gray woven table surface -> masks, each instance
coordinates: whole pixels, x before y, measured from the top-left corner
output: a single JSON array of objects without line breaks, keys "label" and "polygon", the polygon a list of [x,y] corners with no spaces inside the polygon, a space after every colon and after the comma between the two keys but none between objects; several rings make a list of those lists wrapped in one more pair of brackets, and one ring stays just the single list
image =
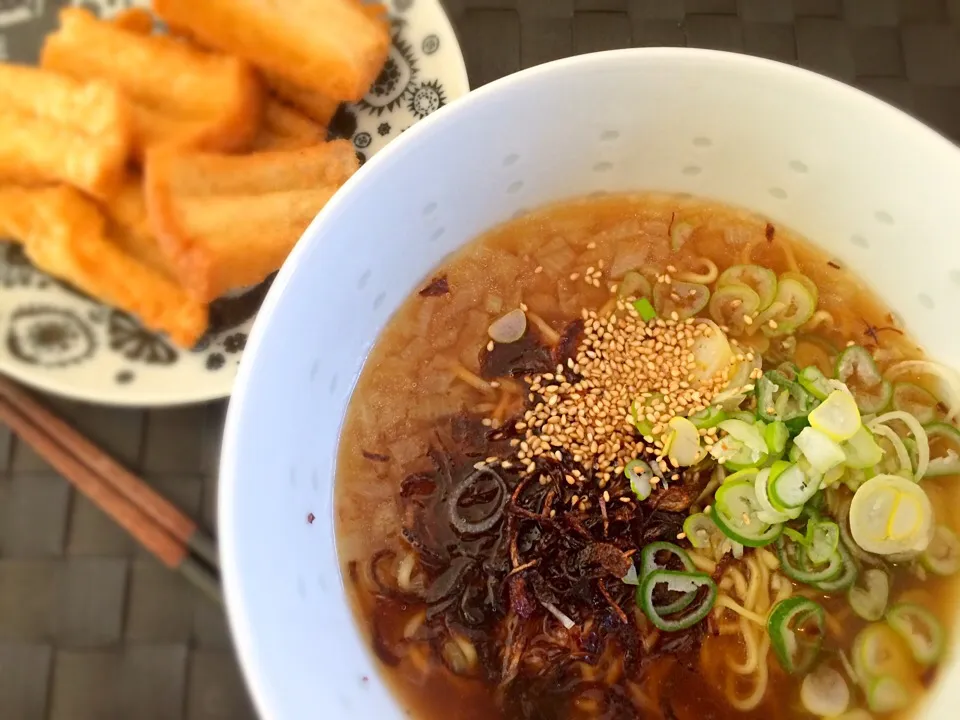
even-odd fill
[{"label": "gray woven table surface", "polygon": [[[4,720],[212,720],[254,717],[235,663],[223,615],[176,575],[166,571],[4,429],[0,427],[0,717]],[[474,88],[519,69],[575,53],[634,46],[683,45],[740,51],[796,63],[866,89],[921,117],[954,139],[960,141],[960,0],[448,0],[447,5],[457,26]],[[161,411],[114,410],[53,401],[78,427],[142,475],[209,529],[215,531],[216,464],[225,404]]]}]

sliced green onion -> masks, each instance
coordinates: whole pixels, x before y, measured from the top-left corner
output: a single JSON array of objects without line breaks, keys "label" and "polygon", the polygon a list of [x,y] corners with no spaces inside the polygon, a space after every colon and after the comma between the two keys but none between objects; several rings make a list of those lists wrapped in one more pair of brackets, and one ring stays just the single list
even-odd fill
[{"label": "sliced green onion", "polygon": [[[651,296],[651,286],[649,282],[643,275],[636,271],[628,271],[624,275],[618,286],[617,293],[620,298],[644,298]],[[644,318],[645,323],[648,318]]]},{"label": "sliced green onion", "polygon": [[[882,469],[892,474],[902,475],[908,479],[915,479],[914,467],[909,452],[903,439],[890,427],[884,424],[871,424],[872,431],[878,436],[884,444],[881,448],[888,457],[889,462],[885,462]],[[886,449],[892,449],[892,454],[887,453]],[[896,456],[894,461],[892,455]]]},{"label": "sliced green onion", "polygon": [[646,297],[641,297],[634,302],[633,306],[644,323],[649,322],[657,317],[657,312]]},{"label": "sliced green onion", "polygon": [[881,713],[888,713],[903,709],[909,705],[910,697],[908,692],[902,682],[892,677],[884,676],[873,679],[865,689],[867,704],[871,711]]},{"label": "sliced green onion", "polygon": [[753,451],[759,455],[766,452],[767,446],[761,431],[757,426],[755,422],[751,424],[742,420],[734,419],[729,419],[723,421],[718,424],[719,428],[737,440],[741,442]]},{"label": "sliced green onion", "polygon": [[[794,273],[783,273],[779,279],[776,296],[772,304],[756,318],[755,322],[759,324],[763,333],[770,337],[791,334],[801,325],[806,322],[813,316],[817,302],[816,292],[811,292],[811,287],[816,290],[809,279]],[[803,277],[807,282],[800,281],[798,277]]]},{"label": "sliced green onion", "polygon": [[891,402],[893,391],[891,383],[883,379],[878,370],[874,359],[866,349],[856,344],[845,349],[838,358],[836,368],[836,378],[850,389],[861,412],[866,413],[877,413],[885,409]]},{"label": "sliced green onion", "polygon": [[780,458],[783,454],[790,436],[786,424],[780,421],[773,421],[764,428],[764,440],[766,444],[768,455],[772,458]]},{"label": "sliced green onion", "polygon": [[757,412],[760,417],[768,421],[778,420],[776,402],[779,395],[789,381],[777,371],[769,371],[756,380],[755,391],[757,399]]},{"label": "sliced green onion", "polygon": [[801,470],[798,465],[794,464],[784,469],[771,481],[768,493],[771,500],[774,504],[787,508],[798,508],[803,506],[817,491],[820,487],[821,479],[819,475],[809,476]]},{"label": "sliced green onion", "polygon": [[803,388],[814,397],[819,400],[824,400],[834,389],[828,384],[826,376],[815,366],[810,366],[803,369],[798,377],[798,381]]},{"label": "sliced green onion", "polygon": [[845,465],[841,464],[834,467],[823,474],[821,485],[822,488],[828,488],[840,482],[844,477],[848,469]]},{"label": "sliced green onion", "polygon": [[710,296],[710,292],[706,285],[677,281],[669,283],[658,283],[653,290],[653,301],[654,307],[660,317],[670,317],[675,312],[680,320],[693,317],[701,312],[706,306]]},{"label": "sliced green onion", "polygon": [[921,564],[928,570],[938,575],[945,576],[956,574],[960,569],[960,538],[949,528],[943,525],[937,525],[934,529],[933,536],[930,543],[920,557]]},{"label": "sliced green onion", "polygon": [[819,564],[826,562],[834,555],[839,544],[840,537],[839,526],[834,521],[811,518],[807,525],[806,548],[807,556],[812,563]]},{"label": "sliced green onion", "polygon": [[729,369],[735,360],[734,352],[726,335],[712,320],[700,317],[695,320],[695,329],[701,333],[694,338],[694,344],[689,350],[693,357],[694,361],[693,380],[698,383],[705,383],[714,381],[719,372]]},{"label": "sliced green onion", "polygon": [[851,653],[853,665],[861,686],[868,686],[875,678],[887,676],[906,679],[911,673],[910,662],[907,654],[908,650],[899,636],[888,624],[877,622],[867,626],[860,631],[854,640]]},{"label": "sliced green onion", "polygon": [[794,440],[795,445],[799,448],[803,455],[815,470],[822,474],[845,461],[846,456],[840,445],[824,433],[812,427],[807,427],[802,430]]},{"label": "sliced green onion", "polygon": [[699,432],[696,426],[687,418],[676,416],[671,419],[668,424],[670,432],[664,445],[667,453],[667,457],[671,460],[675,467],[689,467],[696,464],[703,456],[701,449]]},{"label": "sliced green onion", "polygon": [[928,360],[906,360],[898,363],[888,369],[887,374],[888,379],[893,380],[906,375],[927,375],[935,377],[939,381],[937,387],[933,392],[943,404],[947,406],[946,421],[952,421],[960,412],[960,372],[953,368]]},{"label": "sliced green onion", "polygon": [[[869,565],[876,565],[882,562],[879,557],[861,549],[854,540],[849,525],[849,514],[852,500],[848,499],[841,502],[837,517],[837,521],[840,531],[841,541],[840,545],[846,548],[849,552],[853,553],[859,562]],[[868,478],[864,477],[859,481],[861,486]]]},{"label": "sliced green onion", "polygon": [[792,596],[777,603],[770,611],[767,621],[767,630],[771,640],[771,645],[782,667],[788,674],[801,674],[807,672],[815,663],[820,651],[825,633],[825,613],[823,607],[816,602],[800,596]]},{"label": "sliced green onion", "polygon": [[727,419],[727,414],[720,406],[710,406],[692,415],[688,418],[697,429],[708,429],[716,426],[720,423]]},{"label": "sliced green onion", "polygon": [[819,299],[819,289],[815,282],[810,278],[802,273],[791,271],[782,272],[779,278],[781,282],[786,279],[792,280],[801,284],[813,298],[814,305],[816,305]]},{"label": "sliced green onion", "polygon": [[810,561],[802,544],[793,540],[784,534],[779,537],[776,543],[776,552],[781,564],[781,569],[787,577],[797,582],[808,584],[831,580],[840,576],[843,569],[843,559],[837,551],[833,552],[826,564],[814,564]]},{"label": "sliced green onion", "polygon": [[[736,347],[736,356],[732,355],[734,350],[731,346],[731,356],[728,363],[732,368],[727,385],[721,392],[713,397],[713,403],[722,407],[728,411],[736,410],[746,397],[747,393],[752,389],[754,371],[760,368],[762,364],[762,359],[759,353]],[[742,360],[736,359],[742,356]]]},{"label": "sliced green onion", "polygon": [[914,416],[920,423],[925,425],[936,420],[938,400],[933,394],[916,384],[907,382],[898,382],[893,384],[892,404],[894,409],[906,412]]},{"label": "sliced green onion", "polygon": [[710,516],[702,512],[693,514],[687,517],[683,524],[683,531],[689,541],[694,548],[701,549],[709,548],[715,544],[718,535],[725,538]]},{"label": "sliced green onion", "polygon": [[924,430],[927,434],[930,459],[924,477],[933,477],[960,474],[960,431],[952,425],[942,422],[935,422],[924,425]]},{"label": "sliced green onion", "polygon": [[842,569],[840,574],[836,577],[832,579],[818,581],[811,583],[814,587],[826,593],[831,594],[842,592],[848,590],[855,582],[857,578],[859,570],[855,560],[843,543],[839,543],[836,549],[836,553],[840,556],[842,563]]},{"label": "sliced green onion", "polygon": [[800,691],[801,702],[806,710],[815,715],[823,717],[834,717],[846,711],[850,701],[850,690],[843,676],[837,671],[825,665],[821,665],[803,679]]},{"label": "sliced green onion", "polygon": [[630,483],[631,490],[639,501],[643,501],[647,499],[652,492],[652,480],[654,476],[653,471],[648,462],[641,460],[632,460],[625,465],[624,472]]},{"label": "sliced green onion", "polygon": [[792,383],[797,383],[799,378],[800,370],[798,366],[794,363],[789,361],[785,361],[777,365],[776,370]]},{"label": "sliced green onion", "polygon": [[851,439],[861,426],[861,419],[859,411],[852,395],[844,390],[833,390],[823,402],[809,413],[809,423],[812,428],[819,430],[836,442],[843,442]]},{"label": "sliced green onion", "polygon": [[918,605],[906,603],[902,603],[893,606],[887,614],[886,620],[893,630],[898,633],[908,646],[915,660],[923,666],[928,667],[936,662],[942,657],[945,645],[945,635],[942,625],[930,611]]},{"label": "sliced green onion", "polygon": [[766,545],[776,540],[782,529],[782,525],[764,523],[757,516],[759,505],[756,495],[753,480],[733,480],[729,479],[717,490],[712,510],[712,518],[723,533],[736,542],[746,546],[755,547]]},{"label": "sliced green onion", "polygon": [[845,457],[844,464],[848,467],[860,469],[873,467],[880,463],[883,457],[883,451],[874,439],[872,433],[865,427],[861,425],[851,438],[841,445]]},{"label": "sliced green onion", "polygon": [[806,544],[806,539],[805,535],[790,527],[785,526],[783,530],[782,536],[785,536],[789,538],[795,543],[802,545]]},{"label": "sliced green onion", "polygon": [[929,545],[933,532],[933,509],[925,492],[916,484],[899,476],[885,474],[876,476],[863,484],[856,492],[851,503],[849,517],[851,534],[859,547],[871,553],[886,555],[923,551]]},{"label": "sliced green onion", "polygon": [[773,472],[773,468],[764,468],[757,473],[754,483],[754,487],[759,507],[757,518],[763,522],[771,524],[785,522],[798,516],[800,512],[789,512],[784,508],[775,505],[770,499],[768,494],[769,484],[769,478]]},{"label": "sliced green onion", "polygon": [[764,310],[773,302],[777,292],[777,278],[775,273],[770,269],[757,265],[734,265],[721,273],[716,283],[718,289],[733,285],[745,286],[753,290],[759,298],[759,310]]},{"label": "sliced green onion", "polygon": [[[673,632],[689,628],[704,619],[712,609],[717,595],[717,586],[710,576],[703,573],[693,572],[681,572],[666,570],[654,570],[647,575],[641,583],[637,596],[638,605],[653,625],[662,631]],[[691,611],[685,607],[686,612],[667,617],[668,613],[654,605],[653,596],[658,585],[664,585],[667,591],[674,593],[683,593],[684,598],[692,592],[695,598],[704,588],[707,592]]]},{"label": "sliced green onion", "polygon": [[[651,573],[657,570],[669,570],[667,563],[662,563],[657,560],[657,553],[665,552],[678,559],[683,568],[683,572],[696,572],[696,568],[686,551],[672,543],[661,541],[648,544],[642,549],[639,575],[640,583]],[[655,608],[662,615],[666,615],[681,611],[690,605],[698,594],[694,590],[685,593],[673,601],[665,605],[659,605]]]},{"label": "sliced green onion", "polygon": [[761,300],[759,296],[752,288],[739,284],[731,284],[717,288],[711,297],[709,303],[709,311],[712,318],[718,323],[731,329],[733,335],[742,335],[748,324],[744,319],[747,315],[752,319],[760,310]]},{"label": "sliced green onion", "polygon": [[657,560],[657,554],[662,552],[667,553],[678,560],[686,572],[694,572],[696,568],[688,554],[684,549],[672,543],[663,541],[646,544],[641,551],[640,574],[641,580],[646,577],[649,573],[659,569],[664,570],[669,569],[668,564]]},{"label": "sliced green onion", "polygon": [[768,455],[764,452],[758,452],[731,435],[726,435],[712,445],[708,452],[716,460],[730,470],[737,471],[762,465],[766,462]]},{"label": "sliced green onion", "polygon": [[789,429],[798,432],[806,423],[806,418],[815,406],[815,399],[797,383],[790,380],[779,369],[767,372],[757,380],[755,392],[757,399],[757,414],[766,421],[780,420],[786,423]]},{"label": "sliced green onion", "polygon": [[867,426],[876,434],[878,426],[886,424],[893,420],[899,420],[906,425],[916,440],[918,455],[915,471],[913,475],[915,481],[919,481],[927,473],[930,456],[930,446],[927,434],[923,427],[912,415],[902,411],[891,411],[874,418]]},{"label": "sliced green onion", "polygon": [[843,483],[852,492],[856,492],[862,484],[872,476],[867,474],[863,469],[851,468],[843,475]]},{"label": "sliced green onion", "polygon": [[882,618],[886,609],[889,597],[890,585],[890,579],[886,572],[876,568],[866,569],[863,575],[864,588],[857,585],[850,588],[848,592],[848,600],[852,608],[857,615],[867,621],[874,622]]}]

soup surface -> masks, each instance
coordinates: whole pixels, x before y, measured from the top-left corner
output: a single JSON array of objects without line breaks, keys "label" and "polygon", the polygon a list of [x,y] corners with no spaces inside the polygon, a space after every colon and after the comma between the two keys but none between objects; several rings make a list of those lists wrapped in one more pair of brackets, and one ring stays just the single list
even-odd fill
[{"label": "soup surface", "polygon": [[497,227],[452,256],[408,299],[386,328],[365,365],[349,408],[341,440],[336,497],[338,547],[357,619],[403,705],[416,718],[726,718],[909,717],[937,675],[953,614],[960,545],[954,532],[960,434],[956,428],[952,371],[927,362],[891,312],[846,268],[783,228],[753,214],[687,197],[643,194],[584,199],[551,206]]}]

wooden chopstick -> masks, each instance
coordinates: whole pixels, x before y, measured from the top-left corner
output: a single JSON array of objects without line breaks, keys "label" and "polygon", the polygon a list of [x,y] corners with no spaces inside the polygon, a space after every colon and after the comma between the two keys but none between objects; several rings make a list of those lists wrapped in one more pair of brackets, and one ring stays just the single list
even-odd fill
[{"label": "wooden chopstick", "polygon": [[139,478],[131,473],[24,391],[0,377],[0,420],[72,484],[171,569],[176,569],[217,602],[221,602],[216,551],[213,541],[178,509]]}]

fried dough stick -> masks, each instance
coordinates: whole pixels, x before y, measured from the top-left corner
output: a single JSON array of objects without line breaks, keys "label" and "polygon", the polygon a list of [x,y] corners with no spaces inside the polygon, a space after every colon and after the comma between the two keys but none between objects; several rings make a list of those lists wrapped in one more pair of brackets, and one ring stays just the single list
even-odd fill
[{"label": "fried dough stick", "polygon": [[[312,90],[300,87],[275,75],[260,73],[273,97],[266,100],[260,129],[250,150],[277,150],[304,147],[326,140],[326,129],[339,106],[338,102],[330,99]],[[144,8],[135,7],[121,11],[111,19],[111,23],[128,31],[149,36],[154,29],[154,16]]]},{"label": "fried dough stick", "polygon": [[366,7],[356,0],[205,0],[153,0],[154,11],[175,31],[184,32],[201,43],[244,58],[260,69],[277,75],[302,87],[317,91],[333,101],[357,101],[364,95],[383,67],[390,44],[389,30],[379,8]]},{"label": "fried dough stick", "polygon": [[206,330],[208,319],[207,306],[189,296],[179,285],[122,250],[107,234],[105,220],[96,204],[71,187],[61,186],[34,188],[5,185],[0,187],[0,235],[9,235],[22,244],[27,257],[41,270],[73,285],[82,291],[108,304],[137,316],[148,328],[164,332],[176,343],[184,347],[192,347]]},{"label": "fried dough stick", "polygon": [[88,11],[78,8],[67,8],[60,12],[61,28],[46,39],[41,55],[41,66],[80,78],[96,78],[111,82],[132,100],[135,117],[135,147],[141,157],[147,149],[165,145],[222,151],[244,150],[258,132],[265,97],[262,84],[251,66],[237,58],[203,51],[175,38],[145,34],[135,15],[127,16],[116,23],[98,20]]},{"label": "fried dough stick", "polygon": [[108,221],[108,233],[112,241],[127,253],[173,282],[177,282],[176,268],[160,247],[157,239],[150,226],[147,213],[142,177],[138,174],[131,173],[112,200],[104,205],[102,209]]},{"label": "fried dough stick", "polygon": [[274,73],[262,72],[263,78],[271,92],[283,101],[291,105],[324,127],[328,127],[341,103],[322,93],[312,89],[300,86]]},{"label": "fried dough stick", "polygon": [[265,152],[242,156],[157,151],[148,155],[145,170],[145,191],[149,218],[160,245],[176,267],[180,282],[201,301],[211,300],[231,290],[254,285],[279,268],[311,221],[336,191],[359,167],[351,142],[339,140],[300,150]]},{"label": "fried dough stick", "polygon": [[29,184],[63,182],[71,184],[94,196],[106,198],[114,192],[122,180],[130,151],[132,119],[130,106],[116,89],[100,82],[85,82],[35,68],[0,64],[0,180]]},{"label": "fried dough stick", "polygon": [[253,150],[287,150],[301,148],[319,144],[325,141],[327,135],[326,126],[319,124],[299,111],[272,97],[266,104],[262,126],[253,144]]}]

